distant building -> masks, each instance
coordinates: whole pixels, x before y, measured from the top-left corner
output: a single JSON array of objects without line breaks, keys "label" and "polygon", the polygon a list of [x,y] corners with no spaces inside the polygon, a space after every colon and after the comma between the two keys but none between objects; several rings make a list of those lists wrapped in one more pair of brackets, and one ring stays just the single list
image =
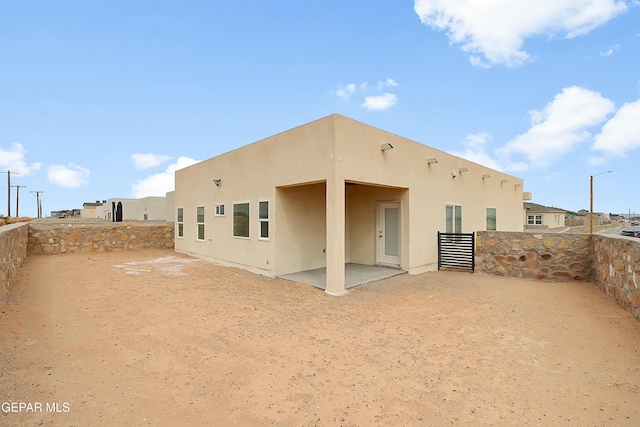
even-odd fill
[{"label": "distant building", "polygon": [[525,214],[524,222],[525,226],[525,230],[539,228],[554,228],[565,227],[565,217],[566,211],[558,208],[550,207],[545,206],[529,202],[524,202]]},{"label": "distant building", "polygon": [[109,221],[144,220],[173,220],[173,205],[168,211],[167,204],[167,197],[161,197],[151,196],[138,199],[122,198],[111,198],[101,203],[101,206],[96,207],[96,218],[100,218]]},{"label": "distant building", "polygon": [[107,202],[103,200],[102,202],[96,201],[95,203],[91,202],[87,202],[83,203],[83,207],[80,217],[83,218],[98,218],[98,208],[102,207],[102,205]]}]

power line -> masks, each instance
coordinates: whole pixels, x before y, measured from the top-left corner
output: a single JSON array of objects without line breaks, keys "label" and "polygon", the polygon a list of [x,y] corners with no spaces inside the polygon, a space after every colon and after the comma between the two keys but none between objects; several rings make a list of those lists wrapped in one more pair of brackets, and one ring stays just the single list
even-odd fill
[{"label": "power line", "polygon": [[40,196],[41,193],[44,193],[44,191],[31,191],[31,193],[36,195],[37,201],[37,208],[38,218],[42,218],[42,206]]},{"label": "power line", "polygon": [[9,170],[1,172],[0,173],[6,173],[7,175],[8,182],[7,187],[8,192],[7,213],[7,217],[11,217],[10,209],[10,205],[11,187],[10,178],[11,174],[20,174],[17,172],[12,172]]},{"label": "power line", "polygon": [[19,192],[20,188],[26,188],[26,186],[16,185],[11,186],[15,188],[16,188],[16,217],[19,217]]}]

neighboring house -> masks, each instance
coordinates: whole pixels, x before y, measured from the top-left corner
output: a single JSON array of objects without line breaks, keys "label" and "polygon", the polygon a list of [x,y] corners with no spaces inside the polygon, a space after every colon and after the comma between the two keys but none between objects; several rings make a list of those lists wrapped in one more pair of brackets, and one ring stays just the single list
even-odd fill
[{"label": "neighboring house", "polygon": [[472,232],[479,230],[522,231],[523,180],[339,115],[331,115],[177,171],[175,175],[175,191],[176,251],[270,276],[326,267],[326,292],[335,295],[345,292],[345,263],[394,266],[413,274],[437,270],[437,232]]},{"label": "neighboring house", "polygon": [[96,201],[95,203],[91,202],[87,202],[83,203],[83,209],[81,210],[80,217],[83,218],[98,218],[99,210],[103,205],[107,201]]},{"label": "neighboring house", "polygon": [[525,229],[546,228],[552,228],[565,227],[565,217],[566,211],[558,208],[550,207],[545,206],[529,202],[524,202],[525,212]]},{"label": "neighboring house", "polygon": [[[611,222],[610,216],[607,212],[607,214],[599,212],[593,212],[593,222],[594,228]],[[590,215],[590,211],[583,209],[578,212],[579,215],[583,215],[584,219],[584,225],[590,225],[591,219]]]},{"label": "neighboring house", "polygon": [[138,199],[116,198],[111,198],[103,202],[101,206],[96,208],[97,218],[105,219],[109,221],[144,220],[173,220],[172,217],[167,218],[167,198],[151,196]]}]

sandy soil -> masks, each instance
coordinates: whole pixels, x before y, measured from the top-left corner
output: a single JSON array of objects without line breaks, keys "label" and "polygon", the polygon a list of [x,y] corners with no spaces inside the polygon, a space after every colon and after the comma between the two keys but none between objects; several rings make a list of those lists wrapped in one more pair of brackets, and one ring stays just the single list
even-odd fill
[{"label": "sandy soil", "polygon": [[640,324],[590,283],[546,283],[449,272],[405,275],[355,288],[344,297],[334,298],[310,286],[260,276],[198,260],[164,249],[96,254],[31,256],[22,268],[9,300],[0,306],[0,363],[1,425],[109,426],[113,425],[302,426],[453,426],[640,426]]}]

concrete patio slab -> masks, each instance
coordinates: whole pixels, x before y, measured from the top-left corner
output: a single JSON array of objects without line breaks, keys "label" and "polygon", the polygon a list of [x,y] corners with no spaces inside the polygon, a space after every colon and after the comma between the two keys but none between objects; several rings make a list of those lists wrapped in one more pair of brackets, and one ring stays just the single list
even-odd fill
[{"label": "concrete patio slab", "polygon": [[[380,280],[407,273],[407,272],[398,268],[347,263],[345,266],[345,287],[348,289],[364,284]],[[320,289],[326,289],[326,267],[302,271],[279,276],[279,278],[296,282],[310,285]]]}]

